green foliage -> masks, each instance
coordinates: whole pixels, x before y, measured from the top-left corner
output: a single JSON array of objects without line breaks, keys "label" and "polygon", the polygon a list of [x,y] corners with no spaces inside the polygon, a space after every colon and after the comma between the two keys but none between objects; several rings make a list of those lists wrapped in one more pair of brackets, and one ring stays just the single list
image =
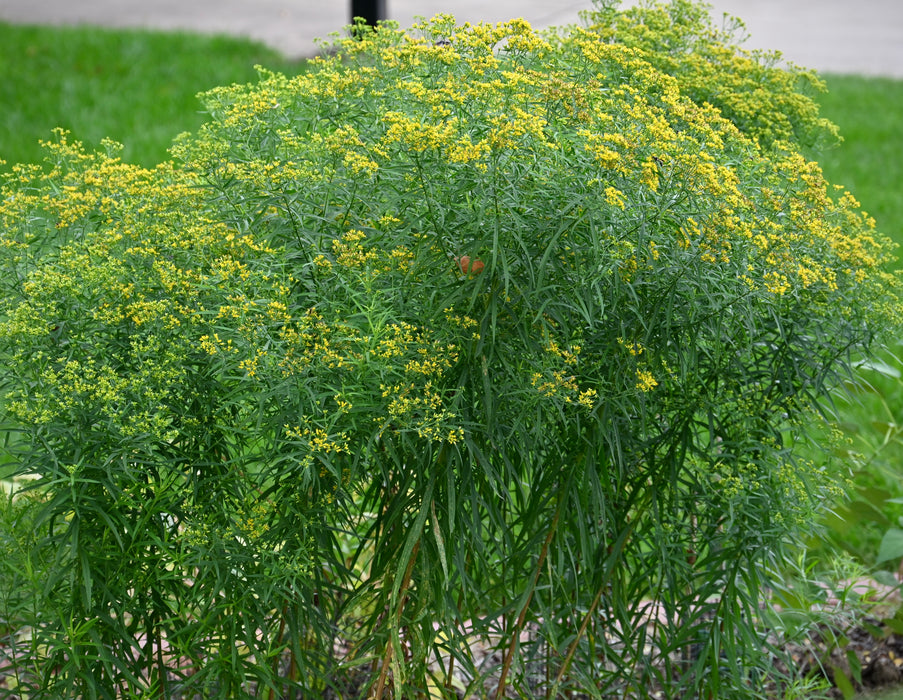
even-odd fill
[{"label": "green foliage", "polygon": [[[227,299],[243,293],[275,299],[288,292],[283,279],[247,269],[245,261],[261,256],[264,247],[203,215],[205,192],[166,165],[149,172],[104,155],[86,155],[61,138],[52,148],[55,166],[44,176],[36,166],[16,170],[19,183],[35,177],[34,189],[24,188],[8,201],[13,219],[22,206],[42,217],[48,228],[33,219],[17,239],[5,238],[12,265],[23,272],[38,265],[9,291],[3,338],[16,346],[10,359],[22,371],[32,355],[34,376],[7,392],[7,410],[29,428],[30,451],[23,455],[22,469],[41,476],[47,499],[34,524],[47,538],[42,546],[56,551],[52,574],[40,584],[54,605],[49,625],[35,619],[32,641],[42,649],[42,671],[56,676],[41,683],[48,697],[133,696],[147,691],[169,697],[181,681],[163,671],[174,663],[177,677],[191,672],[190,687],[201,693],[237,697],[252,678],[260,688],[275,687],[279,653],[302,642],[297,635],[316,608],[296,581],[314,579],[315,544],[305,522],[320,517],[322,495],[299,480],[290,496],[282,493],[278,475],[293,466],[293,451],[270,455],[272,436],[258,429],[241,396],[246,378],[228,376],[209,357],[196,330],[216,327],[217,316],[235,309]],[[65,180],[62,199],[38,187]],[[296,623],[286,632],[279,626],[292,615]]]},{"label": "green foliage", "polygon": [[898,529],[903,523],[903,492],[900,481],[900,461],[903,456],[903,443],[900,426],[900,407],[903,403],[903,390],[898,359],[886,356],[885,361],[870,362],[861,366],[842,392],[838,392],[831,405],[837,432],[842,439],[834,441],[841,478],[847,481],[846,497],[833,504],[824,517],[825,530],[809,542],[809,550],[826,560],[836,552],[845,552],[866,566],[886,570],[898,569],[903,552],[898,545]]},{"label": "green foliage", "polygon": [[52,573],[54,562],[54,551],[42,545],[42,532],[35,524],[35,518],[42,506],[42,499],[34,493],[13,499],[11,489],[21,485],[5,480],[0,497],[0,637],[3,641],[4,656],[0,668],[5,688],[14,693],[33,684],[39,670],[43,650],[31,635],[31,628],[23,623],[36,620],[54,607],[53,602],[42,595],[43,584]]},{"label": "green foliage", "polygon": [[[809,521],[828,483],[821,468],[795,456],[813,407],[900,313],[895,277],[885,272],[891,248],[849,194],[830,188],[794,142],[824,127],[807,98],[793,98],[792,129],[778,132],[762,119],[791,91],[779,71],[720,42],[693,5],[619,14],[601,7],[589,28],[540,37],[523,22],[460,27],[443,15],[407,34],[389,24],[350,40],[295,79],[264,71],[258,84],[215,89],[203,97],[210,121],[172,148],[176,161],[149,170],[121,163],[114,150],[89,154],[61,133],[48,145],[48,167],[14,166],[0,194],[6,291],[0,335],[8,412],[24,433],[19,471],[37,476],[39,550],[54,552],[53,575],[39,594],[57,602],[49,615],[33,619],[33,697],[276,696],[300,688],[307,696],[365,679],[374,697],[454,696],[456,686],[550,697],[578,689],[593,695],[643,696],[660,686],[668,697],[764,696],[769,662],[758,620],[763,587],[787,537]],[[760,95],[719,108],[697,93],[700,54],[714,56],[707,84],[771,75]],[[654,52],[617,38],[642,23],[677,47],[660,66]],[[480,666],[474,639],[499,651],[499,663]]]},{"label": "green foliage", "polygon": [[722,115],[732,121],[747,135],[767,146],[779,140],[790,140],[800,144],[825,146],[837,142],[837,128],[827,119],[819,117],[819,105],[811,99],[812,95],[825,90],[825,85],[813,71],[791,65],[785,69],[777,68],[780,54],[739,48],[736,42],[745,38],[743,21],[734,17],[721,28],[714,26],[709,16],[707,6],[687,0],[674,0],[666,5],[643,5],[620,12],[615,10],[619,2],[599,2],[597,10],[586,15],[592,31],[602,39],[639,50],[644,58],[659,70],[675,77],[683,93],[698,104],[707,102],[718,108]]}]

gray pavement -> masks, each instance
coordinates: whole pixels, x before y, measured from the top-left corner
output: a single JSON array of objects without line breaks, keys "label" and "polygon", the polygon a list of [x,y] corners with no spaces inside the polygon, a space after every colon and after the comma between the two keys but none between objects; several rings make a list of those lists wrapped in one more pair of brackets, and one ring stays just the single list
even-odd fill
[{"label": "gray pavement", "polygon": [[[76,24],[189,30],[243,36],[261,40],[291,57],[313,56],[318,50],[315,40],[341,30],[348,21],[350,2],[343,0],[0,0],[0,20],[17,23]],[[724,12],[744,19],[750,37],[746,47],[781,50],[787,60],[824,72],[855,73],[903,78],[903,0],[712,0],[713,15],[720,20]],[[451,12],[461,21],[498,21],[522,16],[537,28],[579,22],[579,11],[591,7],[590,0],[387,0],[389,16],[407,27],[419,16],[429,17],[439,12]]]}]

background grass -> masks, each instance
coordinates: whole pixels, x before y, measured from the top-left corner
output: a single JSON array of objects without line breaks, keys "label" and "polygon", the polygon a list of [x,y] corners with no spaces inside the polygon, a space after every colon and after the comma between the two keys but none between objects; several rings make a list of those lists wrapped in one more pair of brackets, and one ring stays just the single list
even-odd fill
[{"label": "background grass", "polygon": [[[837,395],[837,424],[848,442],[841,446],[836,465],[843,476],[851,477],[850,501],[835,504],[826,518],[825,537],[809,542],[810,551],[825,559],[833,553],[846,552],[863,564],[893,570],[901,564],[898,557],[879,562],[882,541],[889,530],[903,527],[903,504],[892,501],[903,498],[903,378],[903,338],[891,338],[883,359],[886,364],[878,370],[862,368],[848,395]],[[903,81],[882,78],[830,75],[826,79],[828,92],[818,98],[823,115],[838,125],[844,140],[839,147],[823,152],[810,152],[808,156],[819,161],[829,182],[843,185],[859,199],[864,209],[876,219],[878,229],[903,246]],[[903,257],[898,257],[897,268],[903,270]]]},{"label": "background grass", "polygon": [[48,138],[53,127],[63,127],[88,146],[96,147],[105,136],[125,144],[122,159],[149,167],[167,158],[167,148],[177,133],[196,130],[204,120],[196,94],[216,86],[256,80],[255,64],[292,75],[304,69],[304,62],[290,62],[262,44],[233,38],[180,33],[111,30],[79,27],[58,28],[0,24],[0,157],[8,163],[37,161],[42,157],[37,141]]},{"label": "background grass", "polygon": [[[255,64],[292,75],[304,70],[304,63],[288,61],[264,45],[239,39],[179,33],[0,25],[0,158],[8,162],[1,170],[16,162],[39,162],[43,156],[37,141],[48,138],[53,128],[61,125],[91,148],[107,136],[124,144],[123,160],[151,167],[167,157],[167,147],[179,132],[196,130],[204,120],[196,93],[220,85],[256,80]],[[903,371],[900,361],[888,358],[888,371],[864,370],[850,399],[838,402],[838,423],[850,441],[840,456],[839,467],[853,476],[853,500],[836,506],[828,521],[828,536],[809,545],[825,554],[844,549],[866,564],[873,564],[887,529],[903,526],[903,506],[889,501],[903,495],[903,381],[894,373]],[[807,155],[820,161],[829,181],[847,186],[877,220],[879,229],[903,244],[903,81],[834,75],[826,76],[829,92],[819,98],[824,115],[839,125],[845,141],[839,148]],[[895,568],[896,560],[883,563]]]},{"label": "background grass", "polygon": [[862,203],[864,208],[877,220],[879,229],[890,236],[899,244],[903,244],[903,81],[881,78],[868,78],[853,76],[829,75],[826,79],[829,91],[818,98],[824,116],[839,125],[844,141],[839,147],[825,152],[808,154],[821,163],[826,176],[830,182],[846,186]]}]

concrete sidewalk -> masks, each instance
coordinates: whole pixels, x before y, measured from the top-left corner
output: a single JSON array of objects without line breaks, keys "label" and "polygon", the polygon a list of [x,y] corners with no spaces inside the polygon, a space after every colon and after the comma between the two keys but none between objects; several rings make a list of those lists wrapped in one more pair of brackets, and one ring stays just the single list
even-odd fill
[{"label": "concrete sidewalk", "polygon": [[[115,27],[138,27],[172,30],[178,29],[243,36],[261,40],[291,57],[312,56],[318,51],[315,41],[343,28],[349,21],[349,0],[0,0],[0,21],[49,24],[88,24]],[[903,77],[903,0],[759,0],[712,0],[713,14],[719,22],[724,12],[744,19],[750,37],[747,48],[779,49],[788,60],[819,71]],[[407,28],[417,16],[429,17],[440,12],[452,13],[461,21],[498,21],[522,16],[537,28],[579,22],[579,11],[593,6],[590,0],[387,0],[389,15]]]}]

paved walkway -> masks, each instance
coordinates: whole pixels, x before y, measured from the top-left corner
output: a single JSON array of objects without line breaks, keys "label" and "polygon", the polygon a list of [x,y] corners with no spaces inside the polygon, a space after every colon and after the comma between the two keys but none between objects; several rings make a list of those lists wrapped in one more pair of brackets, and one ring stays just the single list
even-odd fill
[{"label": "paved walkway", "polygon": [[[350,0],[0,0],[0,20],[21,23],[73,24],[84,23],[109,26],[191,30],[246,36],[260,40],[291,56],[310,56],[317,52],[316,37],[325,38],[348,23]],[[714,16],[720,19],[724,11],[744,19],[750,36],[748,48],[780,49],[789,60],[820,71],[903,77],[903,0],[712,0]],[[580,10],[592,7],[590,0],[387,0],[389,15],[408,27],[416,16],[431,16],[439,12],[451,12],[461,21],[496,21],[524,16],[535,28],[577,22]]]}]

